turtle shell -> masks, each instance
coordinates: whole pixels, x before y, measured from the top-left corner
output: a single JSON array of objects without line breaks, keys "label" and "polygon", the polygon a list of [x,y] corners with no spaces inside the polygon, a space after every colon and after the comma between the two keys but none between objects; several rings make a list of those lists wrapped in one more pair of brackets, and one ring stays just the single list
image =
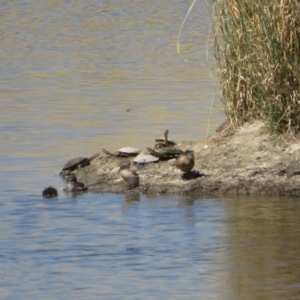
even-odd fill
[{"label": "turtle shell", "polygon": [[159,157],[157,157],[143,151],[141,153],[134,158],[133,162],[136,164],[145,164],[153,162],[157,162],[159,159]]},{"label": "turtle shell", "polygon": [[156,150],[150,149],[152,148],[147,148],[147,149],[151,155],[158,157],[161,159],[167,159],[176,158],[181,154],[184,152],[180,149],[175,147],[165,147],[155,151]]},{"label": "turtle shell", "polygon": [[72,159],[68,161],[67,161],[62,170],[64,171],[68,170],[70,171],[87,166],[88,164],[89,166],[89,158],[83,157],[77,157]]},{"label": "turtle shell", "polygon": [[115,153],[110,152],[104,149],[101,150],[106,154],[110,156],[125,157],[136,156],[140,153],[140,149],[132,147],[122,147]]},{"label": "turtle shell", "polygon": [[136,156],[142,151],[138,148],[130,147],[123,147],[119,149],[118,152],[122,157],[122,155],[127,156]]},{"label": "turtle shell", "polygon": [[289,178],[295,175],[300,174],[300,162],[299,160],[295,160],[293,161],[289,164],[285,170],[286,176]]}]

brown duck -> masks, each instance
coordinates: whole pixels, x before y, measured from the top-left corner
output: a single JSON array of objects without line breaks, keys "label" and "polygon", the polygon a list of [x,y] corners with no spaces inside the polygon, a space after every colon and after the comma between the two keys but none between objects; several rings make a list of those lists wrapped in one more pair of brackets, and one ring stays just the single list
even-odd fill
[{"label": "brown duck", "polygon": [[186,150],[186,151],[178,156],[176,162],[176,167],[180,169],[183,172],[190,172],[193,168],[195,163],[194,160],[194,152],[191,150]]}]

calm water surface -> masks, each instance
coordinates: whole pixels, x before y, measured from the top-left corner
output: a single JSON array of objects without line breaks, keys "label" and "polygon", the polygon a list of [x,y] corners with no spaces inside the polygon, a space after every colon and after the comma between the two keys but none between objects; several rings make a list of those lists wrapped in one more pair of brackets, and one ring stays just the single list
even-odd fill
[{"label": "calm water surface", "polygon": [[210,52],[209,15],[204,0],[197,1],[186,22],[180,39],[181,53],[176,52],[176,41],[181,24],[192,1],[92,1],[1,1],[0,6],[0,131],[0,179],[2,186],[0,193],[0,220],[1,232],[0,255],[0,299],[300,299],[300,279],[299,200],[289,198],[221,198],[149,197],[142,195],[133,199],[126,195],[88,193],[72,198],[61,192],[57,200],[46,200],[41,197],[42,189],[50,184],[58,188],[64,186],[58,174],[63,164],[71,157],[88,156],[104,148],[115,150],[122,146],[130,145],[145,148],[166,128],[170,128],[170,137],[178,141],[196,139],[206,136],[211,100],[215,98],[209,130],[210,134],[224,119],[219,99],[219,89],[215,81],[215,64]]},{"label": "calm water surface", "polygon": [[56,200],[43,200],[37,195],[18,195],[9,193],[1,202],[0,286],[2,299],[218,299],[300,299],[299,243],[300,225],[299,216],[300,206],[298,200],[277,198],[195,199],[175,197],[165,198],[148,198],[144,196],[132,199],[125,195],[101,194],[85,194],[75,198],[68,198],[63,195]]}]

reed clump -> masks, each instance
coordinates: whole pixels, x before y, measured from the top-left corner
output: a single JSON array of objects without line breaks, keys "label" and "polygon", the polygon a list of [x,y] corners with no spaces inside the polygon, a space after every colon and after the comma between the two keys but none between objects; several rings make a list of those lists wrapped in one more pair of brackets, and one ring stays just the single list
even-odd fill
[{"label": "reed clump", "polygon": [[300,3],[296,0],[209,0],[212,11],[212,23],[214,31],[214,44],[219,76],[221,81],[222,97],[227,117],[233,124],[240,124],[255,119],[262,119],[272,133],[281,133],[290,130],[297,133],[300,129],[300,99],[299,95],[300,79],[299,72],[300,62],[299,58],[300,36]]}]

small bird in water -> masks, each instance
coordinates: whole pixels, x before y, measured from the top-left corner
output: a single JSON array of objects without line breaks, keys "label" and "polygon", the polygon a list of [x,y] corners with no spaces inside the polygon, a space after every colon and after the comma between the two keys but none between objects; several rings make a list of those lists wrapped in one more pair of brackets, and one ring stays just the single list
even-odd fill
[{"label": "small bird in water", "polygon": [[130,164],[130,163],[126,164],[123,164],[120,168],[120,174],[124,181],[129,185],[129,189],[134,188],[132,187],[137,187],[139,184],[139,177],[137,173],[131,170],[129,170]]},{"label": "small bird in water", "polygon": [[76,175],[72,174],[71,174],[67,176],[67,185],[63,190],[67,192],[80,192],[85,191],[89,188],[88,187],[84,185],[86,184],[77,181],[77,179]]},{"label": "small bird in water", "polygon": [[58,195],[57,191],[54,187],[48,186],[50,187],[45,188],[42,193],[43,197],[47,198],[51,198],[59,196]]},{"label": "small bird in water", "polygon": [[176,162],[176,167],[180,169],[183,172],[190,172],[193,168],[195,163],[194,160],[194,152],[191,150],[186,150],[186,151],[178,156]]}]

